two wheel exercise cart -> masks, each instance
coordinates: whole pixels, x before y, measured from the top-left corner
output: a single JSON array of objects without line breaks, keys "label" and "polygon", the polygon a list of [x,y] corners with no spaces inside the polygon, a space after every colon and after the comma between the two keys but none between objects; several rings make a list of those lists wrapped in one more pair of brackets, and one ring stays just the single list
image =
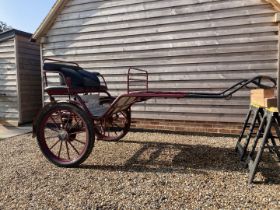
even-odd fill
[{"label": "two wheel exercise cart", "polygon": [[[131,119],[131,106],[136,103],[145,101],[152,98],[203,98],[230,99],[233,94],[244,87],[250,88],[254,87],[261,88],[268,88],[275,87],[276,83],[274,79],[264,76],[259,76],[249,80],[245,79],[225,90],[219,93],[197,92],[170,92],[150,91],[148,87],[148,72],[144,70],[136,68],[129,68],[127,76],[127,93],[114,97],[109,93],[105,79],[101,74],[86,71],[77,64],[72,62],[67,62],[50,59],[46,59],[43,66],[44,72],[45,91],[50,98],[50,102],[43,107],[34,121],[33,132],[36,136],[40,148],[45,157],[51,162],[57,166],[70,167],[76,166],[85,161],[92,151],[95,140],[118,141],[124,137],[130,129]],[[58,73],[60,77],[60,86],[51,86],[48,81],[48,74]],[[138,89],[142,85],[141,90]]]}]

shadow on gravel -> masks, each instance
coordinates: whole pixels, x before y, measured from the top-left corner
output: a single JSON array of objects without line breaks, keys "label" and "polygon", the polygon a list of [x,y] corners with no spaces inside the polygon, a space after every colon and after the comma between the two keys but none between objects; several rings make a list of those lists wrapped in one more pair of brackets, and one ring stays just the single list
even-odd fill
[{"label": "shadow on gravel", "polygon": [[242,168],[235,152],[233,148],[225,148],[213,147],[206,145],[196,145],[178,144],[155,142],[124,141],[120,144],[139,144],[143,146],[136,152],[122,165],[82,165],[78,168],[99,170],[118,171],[143,172],[151,172],[168,173],[172,172],[181,173],[187,173],[192,169],[191,173],[207,174],[207,170],[226,171],[239,171],[246,172],[246,169]]},{"label": "shadow on gravel", "polygon": [[261,180],[256,180],[255,179],[254,184],[274,184],[279,185],[280,183],[280,161],[276,156],[276,155],[267,151],[265,152],[264,152],[263,156],[258,168],[258,172],[261,172],[263,179]]}]

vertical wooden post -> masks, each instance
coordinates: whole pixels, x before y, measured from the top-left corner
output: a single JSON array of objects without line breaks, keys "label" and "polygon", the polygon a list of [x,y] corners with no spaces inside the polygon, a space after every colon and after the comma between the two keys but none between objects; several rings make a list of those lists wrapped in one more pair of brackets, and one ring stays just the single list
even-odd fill
[{"label": "vertical wooden post", "polygon": [[21,82],[20,71],[19,58],[18,41],[18,35],[15,35],[14,40],[15,57],[16,75],[16,80],[17,96],[17,100],[18,114],[17,125],[18,127],[21,123],[22,125],[22,110],[21,88]]},{"label": "vertical wooden post", "polygon": [[280,109],[280,86],[279,88],[280,80],[280,13],[276,13],[275,16],[275,21],[278,25],[278,52],[277,59],[278,57],[277,73],[277,107],[279,111]]},{"label": "vertical wooden post", "polygon": [[45,102],[45,96],[44,87],[45,89],[44,85],[44,81],[43,68],[44,63],[43,62],[44,57],[43,54],[43,45],[45,41],[45,38],[41,38],[39,44],[40,42],[40,62],[41,66],[40,64],[41,68],[40,67],[41,75],[41,84],[42,92],[41,90],[42,94],[42,107],[44,106]]}]

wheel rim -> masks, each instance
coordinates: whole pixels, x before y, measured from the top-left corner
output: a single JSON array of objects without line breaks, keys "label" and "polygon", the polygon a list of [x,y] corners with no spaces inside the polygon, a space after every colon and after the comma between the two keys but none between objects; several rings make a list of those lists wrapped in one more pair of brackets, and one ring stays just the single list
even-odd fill
[{"label": "wheel rim", "polygon": [[95,127],[97,128],[97,132],[99,136],[98,140],[115,141],[120,140],[128,131],[130,124],[129,112],[124,111],[113,114],[114,115],[110,117],[108,117],[97,122]]},{"label": "wheel rim", "polygon": [[85,122],[83,118],[79,114],[67,109],[55,109],[50,112],[45,116],[41,125],[40,134],[40,139],[41,147],[45,155],[52,161],[59,164],[64,165],[75,163],[77,161],[82,158],[85,153],[89,143],[89,132]]}]

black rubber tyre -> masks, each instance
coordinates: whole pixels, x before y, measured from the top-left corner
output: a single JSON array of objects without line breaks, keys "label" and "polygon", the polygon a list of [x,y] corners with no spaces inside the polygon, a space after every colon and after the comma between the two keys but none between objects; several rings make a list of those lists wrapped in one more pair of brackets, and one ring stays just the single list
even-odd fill
[{"label": "black rubber tyre", "polygon": [[[49,106],[45,109],[42,110],[37,119],[36,124],[36,131],[37,141],[41,151],[48,160],[54,164],[60,167],[73,167],[78,165],[85,161],[91,153],[95,142],[95,137],[92,122],[85,112],[80,108],[76,106],[69,103],[56,103],[51,106]],[[58,153],[53,150],[58,147]]]}]

